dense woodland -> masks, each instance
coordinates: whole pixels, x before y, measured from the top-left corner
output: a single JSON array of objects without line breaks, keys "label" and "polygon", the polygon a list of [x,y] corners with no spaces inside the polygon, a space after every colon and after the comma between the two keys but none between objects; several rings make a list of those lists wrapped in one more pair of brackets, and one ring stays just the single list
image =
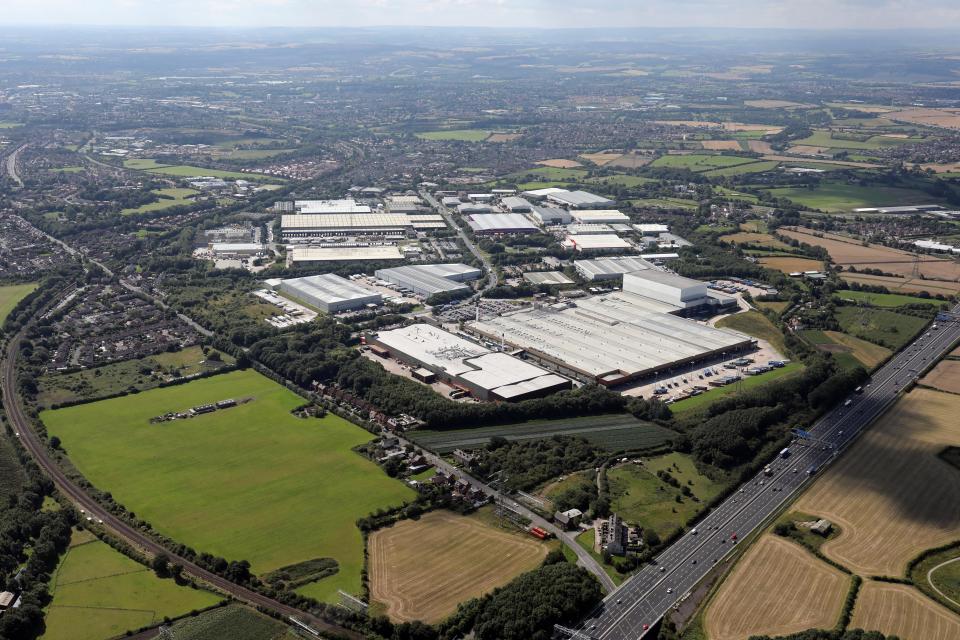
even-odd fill
[{"label": "dense woodland", "polygon": [[498,472],[502,473],[503,485],[510,489],[528,490],[551,479],[576,470],[595,467],[601,464],[608,455],[582,438],[565,436],[553,436],[547,439],[521,442],[509,442],[503,438],[493,438],[485,450],[478,452],[479,458],[473,469],[482,477],[489,477]]}]

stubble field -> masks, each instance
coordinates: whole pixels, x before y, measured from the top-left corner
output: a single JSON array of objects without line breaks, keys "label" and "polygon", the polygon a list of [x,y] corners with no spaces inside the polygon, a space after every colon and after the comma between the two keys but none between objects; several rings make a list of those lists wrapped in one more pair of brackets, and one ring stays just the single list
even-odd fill
[{"label": "stubble field", "polygon": [[506,583],[519,574],[536,568],[547,554],[548,546],[522,534],[498,530],[485,524],[476,517],[467,517],[444,511],[434,511],[416,520],[406,520],[371,534],[368,545],[371,598],[385,605],[390,618],[397,621],[422,620],[429,623],[438,622],[455,611],[458,603],[480,596]]},{"label": "stubble field", "polygon": [[960,637],[960,618],[945,608],[926,597],[918,591],[907,585],[878,582],[866,580],[861,588],[853,614],[850,628],[861,628],[867,630],[878,631],[889,636],[897,636],[903,640],[954,640]]},{"label": "stubble field", "polygon": [[741,640],[753,635],[764,634],[772,636],[786,635],[812,628],[830,628],[837,622],[850,578],[833,567],[818,560],[797,544],[771,534],[767,534],[760,538],[740,561],[726,580],[706,611],[704,625],[710,640]]},{"label": "stubble field", "polygon": [[960,394],[960,361],[954,360],[943,360],[921,380],[923,384],[948,392]]}]

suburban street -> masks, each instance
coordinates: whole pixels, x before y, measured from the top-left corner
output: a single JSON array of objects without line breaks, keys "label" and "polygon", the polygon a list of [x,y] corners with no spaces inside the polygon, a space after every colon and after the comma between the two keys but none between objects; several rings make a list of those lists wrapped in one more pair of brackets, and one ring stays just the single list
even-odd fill
[{"label": "suburban street", "polygon": [[[577,639],[632,640],[639,638],[705,576],[715,564],[731,552],[736,543],[770,521],[783,505],[791,501],[867,427],[888,409],[902,391],[922,373],[950,351],[960,338],[960,320],[937,321],[939,328],[923,334],[876,372],[860,394],[853,394],[810,429],[811,439],[795,439],[787,456],[771,461],[772,476],[767,477],[762,471],[712,511],[688,533],[608,596],[575,630]],[[960,312],[959,305],[952,312]]]}]

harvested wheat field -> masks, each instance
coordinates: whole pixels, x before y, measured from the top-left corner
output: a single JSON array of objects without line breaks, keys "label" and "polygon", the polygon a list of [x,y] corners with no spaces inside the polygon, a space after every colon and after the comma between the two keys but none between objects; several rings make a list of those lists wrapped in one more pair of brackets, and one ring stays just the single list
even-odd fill
[{"label": "harvested wheat field", "polygon": [[825,154],[830,151],[829,147],[802,145],[794,145],[787,150],[789,154],[800,155],[809,155],[813,156]]},{"label": "harvested wheat field", "polygon": [[863,435],[848,454],[824,473],[794,506],[797,510],[817,514],[838,524],[843,534],[821,546],[821,552],[862,576],[877,575],[902,576],[910,559],[922,551],[960,538],[960,473],[937,456],[944,446],[960,442],[960,396],[919,388],[909,393]]},{"label": "harvested wheat field", "polygon": [[612,162],[620,158],[624,154],[618,153],[591,153],[589,154],[581,154],[579,157],[598,166],[603,166]]},{"label": "harvested wheat field", "polygon": [[897,636],[903,640],[954,640],[960,637],[960,617],[925,596],[910,586],[866,580],[860,590],[851,621],[851,627],[880,632],[889,636]]},{"label": "harvested wheat field", "polygon": [[403,621],[422,620],[429,623],[438,622],[455,611],[458,603],[477,597],[507,583],[516,576],[537,567],[548,552],[548,546],[529,537],[496,529],[485,524],[476,517],[466,517],[444,511],[434,511],[416,521],[404,520],[389,528],[373,532],[368,541],[370,591],[372,599],[386,605],[386,613],[392,620]]},{"label": "harvested wheat field", "polygon": [[[835,234],[815,232],[810,229],[800,227],[796,228],[783,228],[779,230],[780,234],[804,243],[825,248],[835,264],[863,268],[875,268],[888,273],[911,276],[914,268],[914,254],[897,249],[872,244],[865,246],[860,240]],[[919,271],[925,278],[939,280],[955,281],[960,280],[960,265],[952,261],[924,255],[919,258]]]},{"label": "harvested wheat field", "polygon": [[781,132],[784,128],[778,126],[759,124],[750,124],[734,122],[724,122],[693,120],[662,120],[655,123],[670,126],[682,126],[698,128],[721,128],[727,131],[762,131],[768,134],[776,134]]},{"label": "harvested wheat field", "polygon": [[956,109],[945,109],[911,108],[886,114],[886,118],[897,121],[923,125],[955,129],[960,129],[960,115]]},{"label": "harvested wheat field", "polygon": [[559,168],[575,168],[583,166],[582,164],[574,160],[566,159],[550,159],[536,162],[536,164],[548,167]]},{"label": "harvested wheat field", "polygon": [[652,156],[640,155],[633,153],[627,153],[609,162],[607,166],[625,168],[629,169],[640,168],[649,164],[655,159]]},{"label": "harvested wheat field", "polygon": [[736,244],[751,244],[775,248],[789,248],[789,245],[776,238],[772,235],[767,233],[749,232],[737,232],[739,233],[730,234],[720,237],[720,240]]},{"label": "harvested wheat field", "polygon": [[819,560],[799,545],[769,533],[759,539],[740,561],[725,581],[707,609],[704,619],[705,629],[710,640],[741,640],[753,635],[765,634],[775,636],[790,634],[812,628],[830,628],[837,622],[849,584],[849,576]]},{"label": "harvested wheat field", "polygon": [[775,153],[770,143],[765,141],[752,139],[747,141],[749,150],[757,153],[770,154]]},{"label": "harvested wheat field", "polygon": [[921,380],[922,384],[948,392],[960,394],[960,361],[952,360],[943,360]]},{"label": "harvested wheat field", "polygon": [[735,140],[706,140],[701,143],[704,149],[709,150],[721,151],[726,150],[740,151],[741,147],[739,142]]},{"label": "harvested wheat field", "polygon": [[522,137],[523,134],[519,133],[492,133],[487,139],[486,141],[492,143],[499,143],[510,142]]},{"label": "harvested wheat field", "polygon": [[895,293],[917,293],[926,291],[931,294],[941,294],[945,296],[952,296],[960,291],[960,283],[944,281],[934,281],[910,278],[901,278],[863,274],[842,274],[841,278],[848,282],[857,282],[861,284],[881,285]]},{"label": "harvested wheat field", "polygon": [[778,270],[784,273],[790,273],[808,271],[821,271],[825,268],[823,262],[813,259],[789,257],[764,257],[759,260],[761,265],[767,268]]}]

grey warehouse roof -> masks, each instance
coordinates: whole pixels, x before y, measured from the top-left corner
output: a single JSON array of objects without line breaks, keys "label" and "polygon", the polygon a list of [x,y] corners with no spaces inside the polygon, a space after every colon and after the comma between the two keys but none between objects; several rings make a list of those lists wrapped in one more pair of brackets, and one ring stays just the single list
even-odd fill
[{"label": "grey warehouse roof", "polygon": [[351,281],[334,274],[321,274],[319,275],[283,280],[281,284],[281,289],[290,293],[295,296],[299,295],[309,300],[317,300],[329,305],[345,301],[371,299],[375,298],[379,300],[381,296],[378,292],[358,285]]},{"label": "grey warehouse roof", "polygon": [[565,204],[572,207],[592,206],[613,204],[614,201],[604,197],[581,190],[573,191],[562,191],[547,194],[548,199]]},{"label": "grey warehouse roof", "polygon": [[412,265],[376,270],[375,276],[383,280],[407,287],[423,295],[431,295],[442,292],[462,290],[467,287],[462,282],[480,278],[482,274],[479,269],[458,263],[419,265]]},{"label": "grey warehouse roof", "polygon": [[601,258],[590,260],[578,260],[574,262],[575,269],[586,278],[591,280],[598,276],[615,276],[637,271],[647,270],[654,268],[652,264],[638,256],[626,256],[622,257]]}]

